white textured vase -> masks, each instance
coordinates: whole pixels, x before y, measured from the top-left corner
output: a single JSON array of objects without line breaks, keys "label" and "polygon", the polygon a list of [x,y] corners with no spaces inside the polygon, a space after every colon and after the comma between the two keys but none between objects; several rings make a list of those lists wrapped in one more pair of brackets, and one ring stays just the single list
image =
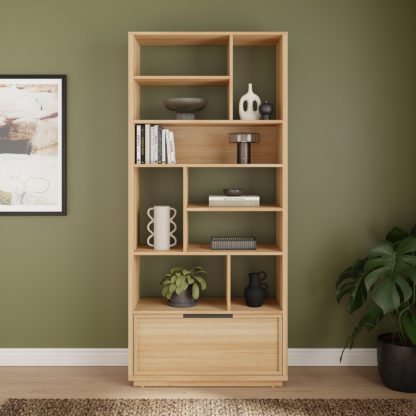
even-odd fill
[{"label": "white textured vase", "polygon": [[[147,209],[147,214],[151,221],[147,224],[147,229],[151,235],[147,239],[147,244],[156,250],[161,251],[169,250],[169,249],[177,244],[177,238],[172,234],[176,231],[177,227],[173,220],[177,213],[175,208],[168,206],[155,206]],[[150,228],[152,224],[154,225],[153,230]],[[171,225],[173,225],[173,229],[171,231]],[[153,237],[153,243],[150,241]],[[173,239],[173,243],[171,243],[171,238]],[[171,211],[174,214],[171,216]],[[153,210],[153,216],[151,213]]]},{"label": "white textured vase", "polygon": [[[261,100],[259,96],[253,92],[252,83],[248,83],[248,89],[247,93],[243,95],[240,99],[239,104],[239,115],[241,120],[258,120],[261,116],[259,111],[259,107],[261,103]],[[244,108],[246,102],[246,111]]]}]

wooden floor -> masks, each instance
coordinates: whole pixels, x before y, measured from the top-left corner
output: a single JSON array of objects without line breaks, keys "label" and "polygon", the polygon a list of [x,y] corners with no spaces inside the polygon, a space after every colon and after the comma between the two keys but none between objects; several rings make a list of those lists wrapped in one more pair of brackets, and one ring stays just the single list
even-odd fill
[{"label": "wooden floor", "polygon": [[289,373],[290,380],[283,388],[211,387],[186,387],[164,388],[147,387],[143,388],[133,387],[126,381],[127,371],[125,367],[0,367],[0,401],[10,398],[150,398],[385,398],[405,398],[416,400],[416,394],[408,394],[396,392],[383,387],[378,378],[376,367],[291,367]]}]

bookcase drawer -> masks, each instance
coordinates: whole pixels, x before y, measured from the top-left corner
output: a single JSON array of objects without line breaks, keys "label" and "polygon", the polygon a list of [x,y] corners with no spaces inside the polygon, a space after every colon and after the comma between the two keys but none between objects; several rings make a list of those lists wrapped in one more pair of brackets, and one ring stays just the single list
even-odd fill
[{"label": "bookcase drawer", "polygon": [[135,316],[134,327],[134,375],[155,374],[263,374],[276,375],[281,374],[280,340],[282,332],[280,316],[249,316],[236,315],[227,319],[212,316],[208,317],[187,319],[180,316],[163,316]]}]

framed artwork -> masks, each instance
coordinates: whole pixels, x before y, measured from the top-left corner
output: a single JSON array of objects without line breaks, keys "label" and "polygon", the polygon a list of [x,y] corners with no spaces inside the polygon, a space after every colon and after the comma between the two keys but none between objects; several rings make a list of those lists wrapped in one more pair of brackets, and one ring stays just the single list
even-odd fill
[{"label": "framed artwork", "polygon": [[66,75],[0,75],[0,215],[66,215]]}]

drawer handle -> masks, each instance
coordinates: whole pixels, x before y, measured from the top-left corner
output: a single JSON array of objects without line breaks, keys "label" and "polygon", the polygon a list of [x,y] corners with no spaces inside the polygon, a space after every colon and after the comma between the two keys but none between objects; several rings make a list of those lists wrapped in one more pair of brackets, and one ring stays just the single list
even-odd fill
[{"label": "drawer handle", "polygon": [[216,319],[217,318],[233,318],[233,314],[183,314],[183,318],[212,318]]}]

